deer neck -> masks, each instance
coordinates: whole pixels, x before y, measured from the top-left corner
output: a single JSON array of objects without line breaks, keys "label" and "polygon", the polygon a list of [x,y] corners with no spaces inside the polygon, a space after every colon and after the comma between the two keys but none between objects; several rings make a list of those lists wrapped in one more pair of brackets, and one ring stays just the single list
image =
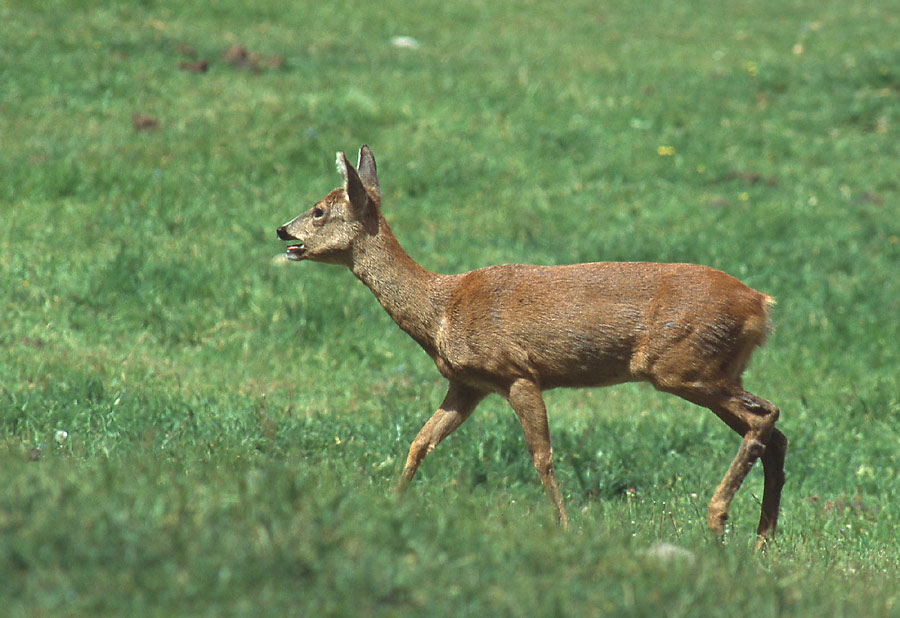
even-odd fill
[{"label": "deer neck", "polygon": [[430,272],[415,262],[399,244],[384,219],[380,218],[378,233],[364,238],[354,246],[350,268],[354,275],[367,286],[394,321],[429,353],[433,352],[441,314],[446,303],[442,293],[442,281],[446,276]]}]

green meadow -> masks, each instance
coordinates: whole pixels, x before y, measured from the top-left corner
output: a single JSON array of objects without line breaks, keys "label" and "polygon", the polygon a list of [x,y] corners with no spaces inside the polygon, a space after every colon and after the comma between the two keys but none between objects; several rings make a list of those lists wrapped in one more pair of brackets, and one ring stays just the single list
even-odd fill
[{"label": "green meadow", "polygon": [[[0,603],[11,618],[54,616],[900,616],[900,86],[900,3],[850,0],[620,1],[312,2],[11,1],[0,4]],[[431,271],[459,272],[495,263],[557,264],[606,260],[697,262],[714,266],[775,297],[774,332],[745,373],[746,388],[781,407],[779,426],[790,440],[779,532],[764,554],[752,551],[763,483],[756,465],[732,505],[727,536],[719,543],[705,531],[706,503],[738,448],[739,438],[708,411],[639,384],[546,393],[557,474],[573,524],[567,533],[556,526],[514,417],[504,400],[494,395],[425,461],[406,496],[392,493],[410,442],[444,396],[445,384],[430,360],[345,268],[284,261],[275,229],[339,184],[334,151],[354,157],[367,142],[378,160],[385,215],[406,251]]]}]

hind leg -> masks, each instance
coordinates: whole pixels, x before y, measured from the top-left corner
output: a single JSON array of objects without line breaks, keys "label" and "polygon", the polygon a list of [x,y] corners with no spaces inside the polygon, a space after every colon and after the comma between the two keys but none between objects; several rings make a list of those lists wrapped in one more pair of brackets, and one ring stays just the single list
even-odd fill
[{"label": "hind leg", "polygon": [[[762,539],[774,530],[783,482],[783,463],[786,450],[786,438],[773,427],[779,415],[779,409],[769,402],[747,392],[735,384],[710,388],[708,384],[693,384],[663,389],[694,403],[708,408],[743,438],[741,445],[728,470],[716,489],[709,503],[707,515],[707,526],[718,538],[724,535],[730,503],[757,459],[762,458],[765,471],[765,483],[762,513],[758,533]],[[772,444],[771,450],[767,455],[767,446]]]},{"label": "hind leg", "polygon": [[783,435],[779,431],[775,440],[776,447],[768,457],[765,453],[775,431],[774,424],[780,413],[774,405],[741,389],[708,406],[725,422],[743,436],[742,444],[725,475],[710,500],[707,517],[708,526],[713,533],[720,537],[724,534],[728,511],[731,501],[757,459],[762,457],[769,474],[765,476],[764,495],[769,494],[768,512],[764,501],[762,516],[768,521],[765,525],[761,522],[760,526],[767,534],[770,529],[768,522],[769,517],[776,521],[781,488],[776,482],[778,473],[783,463],[784,449],[780,448]]},{"label": "hind leg", "polygon": [[787,438],[777,429],[773,429],[761,458],[764,471],[764,487],[761,514],[757,532],[757,549],[762,549],[770,535],[774,534],[777,524],[782,489],[785,483],[784,462],[788,444]]}]

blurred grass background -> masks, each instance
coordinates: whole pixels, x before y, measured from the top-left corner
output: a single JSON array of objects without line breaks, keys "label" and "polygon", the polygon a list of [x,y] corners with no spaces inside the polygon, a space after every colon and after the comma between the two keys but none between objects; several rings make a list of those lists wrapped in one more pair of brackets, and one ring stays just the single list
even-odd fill
[{"label": "blurred grass background", "polygon": [[[0,594],[11,615],[391,615],[424,612],[459,615],[898,615],[900,380],[898,153],[900,58],[897,2],[586,2],[336,3],[42,2],[11,1],[0,8],[0,385]],[[776,297],[775,333],[746,374],[748,388],[779,405],[791,446],[779,540],[762,559],[751,553],[762,475],[755,469],[734,503],[727,544],[718,547],[705,534],[705,503],[738,446],[736,438],[708,412],[639,385],[547,394],[558,472],[575,527],[570,535],[556,530],[511,411],[495,397],[425,462],[406,501],[389,495],[411,439],[439,402],[445,387],[433,366],[351,275],[331,266],[284,264],[273,231],[338,183],[333,152],[354,152],[369,143],[378,159],[386,217],[410,254],[428,268],[451,273],[498,262],[561,263],[597,260],[691,261],[713,265]],[[676,542],[694,557],[667,564],[646,553],[656,542]]]}]

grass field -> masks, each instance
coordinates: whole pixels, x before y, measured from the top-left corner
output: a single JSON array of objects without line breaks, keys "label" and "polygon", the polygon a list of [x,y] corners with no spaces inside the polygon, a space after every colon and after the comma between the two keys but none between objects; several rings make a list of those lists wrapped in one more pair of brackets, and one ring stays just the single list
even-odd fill
[{"label": "grass field", "polygon": [[[79,2],[14,0],[0,5],[0,596],[6,616],[202,616],[427,615],[480,616],[900,616],[900,138],[900,5],[895,1],[512,2],[328,3],[298,2]],[[567,534],[555,526],[513,413],[494,396],[426,461],[404,500],[390,493],[410,441],[443,397],[444,385],[433,364],[347,271],[327,265],[284,263],[274,230],[337,184],[334,151],[355,152],[370,143],[378,160],[386,216],[411,255],[433,271],[456,272],[502,261],[553,264],[599,260],[687,261],[715,265],[776,298],[775,332],[744,376],[749,389],[779,406],[790,446],[780,532],[764,556],[752,551],[763,474],[754,468],[734,502],[724,544],[708,538],[705,504],[738,447],[738,438],[710,413],[641,385],[547,393],[557,472],[574,525]],[[690,552],[669,560],[656,555],[661,542]]]}]

